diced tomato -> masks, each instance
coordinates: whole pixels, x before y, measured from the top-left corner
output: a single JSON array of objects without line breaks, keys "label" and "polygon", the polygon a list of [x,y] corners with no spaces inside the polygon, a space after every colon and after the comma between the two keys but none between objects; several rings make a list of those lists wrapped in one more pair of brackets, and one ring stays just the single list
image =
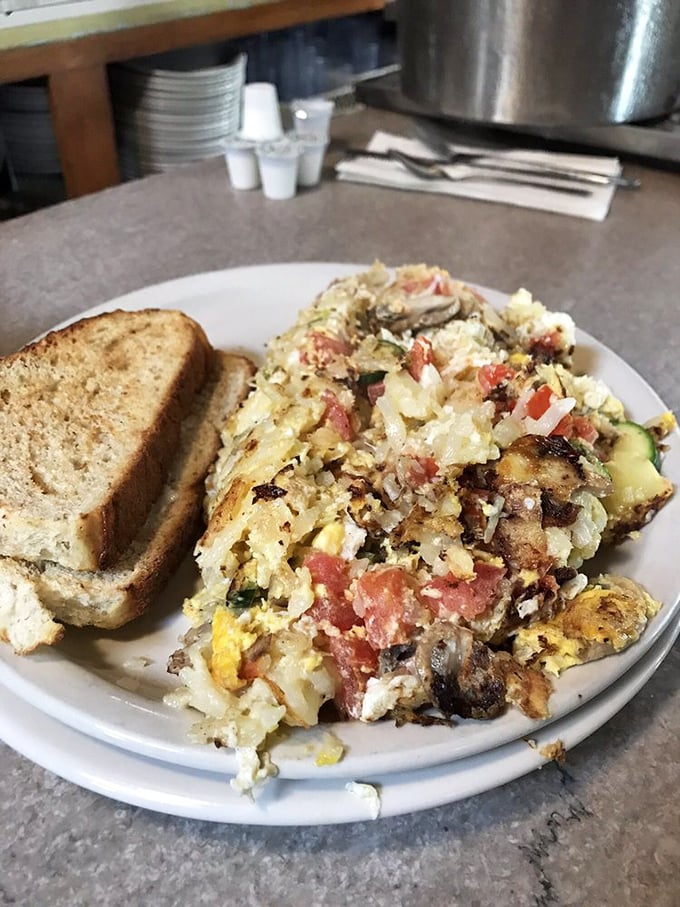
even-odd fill
[{"label": "diced tomato", "polygon": [[562,418],[551,434],[561,436],[568,439],[574,436],[573,418],[570,413]]},{"label": "diced tomato", "polygon": [[363,574],[356,583],[354,605],[354,609],[359,616],[363,617],[367,633],[367,638],[372,647],[377,650],[397,644],[408,642],[417,625],[417,621],[424,613],[423,605],[419,601],[412,581],[404,569],[399,567],[378,567]]},{"label": "diced tomato", "polygon": [[434,296],[443,295],[451,295],[451,288],[447,277],[439,272],[432,274],[428,274],[424,278],[418,279],[411,278],[402,280],[399,285],[402,291],[408,295],[424,294],[429,293]]},{"label": "diced tomato", "polygon": [[348,565],[342,558],[319,551],[312,551],[305,556],[303,564],[310,572],[314,584],[323,584],[332,596],[344,596],[344,593],[349,586]]},{"label": "diced tomato", "polygon": [[553,431],[551,435],[560,435],[568,439],[575,437],[582,439],[592,444],[596,441],[599,436],[599,432],[588,418],[583,416],[574,416],[567,414],[560,422]]},{"label": "diced tomato", "polygon": [[305,613],[318,622],[324,620],[341,630],[348,630],[360,622],[350,602],[345,595],[350,583],[347,562],[338,557],[319,551],[313,551],[304,558],[303,565],[309,569],[314,586],[322,588],[316,593],[314,603]]},{"label": "diced tomato", "polygon": [[318,623],[326,621],[335,627],[344,631],[361,624],[361,620],[357,616],[352,607],[351,603],[343,598],[336,598],[323,595],[315,597],[314,604],[304,613]]},{"label": "diced tomato", "polygon": [[415,339],[408,358],[408,371],[414,379],[419,382],[425,366],[434,362],[433,350],[431,342],[426,337],[419,335]]},{"label": "diced tomato", "polygon": [[475,578],[467,582],[456,578],[451,574],[446,577],[435,577],[421,588],[419,594],[421,601],[427,605],[434,615],[440,618],[447,618],[455,613],[467,619],[472,619],[480,615],[492,605],[497,594],[499,585],[505,573],[505,569],[481,562],[474,565]]},{"label": "diced tomato", "polygon": [[407,472],[407,478],[409,483],[412,487],[417,488],[431,481],[438,474],[438,463],[431,457],[413,457]]},{"label": "diced tomato", "polygon": [[575,434],[584,440],[592,444],[599,438],[599,432],[587,417],[575,416],[573,419]]},{"label": "diced tomato", "polygon": [[366,392],[370,404],[375,405],[376,401],[385,393],[385,384],[383,380],[367,385]]},{"label": "diced tomato", "polygon": [[552,389],[547,385],[542,385],[535,392],[528,401],[526,405],[526,412],[529,417],[537,421],[548,409],[552,401],[554,395]]},{"label": "diced tomato", "polygon": [[326,405],[325,417],[328,422],[337,432],[343,440],[350,441],[355,437],[355,432],[348,412],[342,405],[335,394],[329,390],[324,390],[320,397]]},{"label": "diced tomato", "polygon": [[485,397],[489,395],[493,389],[503,382],[512,379],[515,374],[514,370],[510,367],[501,363],[485,364],[480,367],[477,374],[477,378]]},{"label": "diced tomato", "polygon": [[306,342],[309,348],[301,350],[300,361],[304,364],[310,364],[318,366],[325,366],[338,356],[351,354],[352,348],[345,339],[317,331],[312,331],[308,336]]},{"label": "diced tomato", "polygon": [[339,709],[347,716],[356,719],[360,718],[363,699],[369,677],[377,675],[378,665],[378,654],[366,640],[344,634],[339,636],[328,637],[328,645],[330,653],[336,665],[340,680],[339,688],[336,692],[335,701]]}]

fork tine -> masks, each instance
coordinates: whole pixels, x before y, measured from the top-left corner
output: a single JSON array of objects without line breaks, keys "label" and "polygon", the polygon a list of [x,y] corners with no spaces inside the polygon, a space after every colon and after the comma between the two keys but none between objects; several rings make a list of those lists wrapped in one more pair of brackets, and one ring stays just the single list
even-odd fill
[{"label": "fork tine", "polygon": [[411,156],[391,147],[387,152],[390,158],[397,161],[409,171],[420,178],[429,179],[437,179],[446,178],[447,174],[435,163],[429,163]]}]

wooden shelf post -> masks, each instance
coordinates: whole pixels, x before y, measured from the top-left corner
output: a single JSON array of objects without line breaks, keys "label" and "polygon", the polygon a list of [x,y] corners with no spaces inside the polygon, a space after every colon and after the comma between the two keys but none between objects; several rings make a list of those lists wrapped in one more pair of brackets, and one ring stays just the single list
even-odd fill
[{"label": "wooden shelf post", "polygon": [[106,71],[104,63],[73,69],[61,69],[50,73],[48,79],[51,114],[68,197],[76,197],[115,185],[121,181],[117,156],[114,125]]}]

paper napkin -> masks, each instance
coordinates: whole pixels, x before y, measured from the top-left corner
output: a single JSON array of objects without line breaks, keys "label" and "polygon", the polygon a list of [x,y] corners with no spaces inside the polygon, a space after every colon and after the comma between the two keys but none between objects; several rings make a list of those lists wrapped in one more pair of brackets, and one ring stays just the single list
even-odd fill
[{"label": "paper napkin", "polygon": [[[462,182],[451,182],[447,180],[426,180],[413,175],[396,161],[357,157],[341,161],[336,167],[338,179],[407,190],[435,193],[531,208],[598,221],[604,220],[608,214],[615,187],[610,185],[602,186],[545,179],[546,189],[492,181],[491,177],[509,175],[475,168],[473,164],[448,165],[446,169],[453,175],[470,175],[476,178]],[[621,175],[621,166],[618,158],[522,150],[501,153],[508,163],[521,164],[539,163],[597,172],[606,175]],[[377,131],[368,145],[366,150],[383,152],[393,148],[415,156],[434,158],[434,154],[419,140]],[[588,190],[588,195],[570,195],[550,190],[550,186],[567,186]],[[488,150],[450,143],[451,151],[483,151]],[[534,179],[519,174],[516,179]]]}]

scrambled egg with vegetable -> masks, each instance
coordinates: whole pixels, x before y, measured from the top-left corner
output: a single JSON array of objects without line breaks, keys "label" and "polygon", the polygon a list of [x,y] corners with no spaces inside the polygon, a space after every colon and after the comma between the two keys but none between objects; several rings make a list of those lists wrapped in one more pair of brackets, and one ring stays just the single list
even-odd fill
[{"label": "scrambled egg with vegetable", "polygon": [[[663,438],[675,425],[669,413],[647,427],[628,421],[622,405],[601,380],[573,373],[574,324],[568,315],[552,313],[521,289],[499,314],[473,289],[453,280],[446,271],[421,265],[399,268],[394,275],[378,263],[367,272],[332,283],[283,335],[272,340],[251,394],[224,427],[221,450],[206,489],[207,529],[196,550],[204,588],[184,604],[192,626],[168,666],[182,681],[172,701],[198,711],[194,737],[235,748],[242,760],[235,786],[245,790],[275,772],[266,752],[268,738],[281,725],[313,727],[326,703],[343,717],[372,722],[386,716],[401,722],[495,717],[511,704],[535,719],[547,716],[552,676],[569,667],[620,650],[636,640],[659,605],[634,582],[613,576],[589,580],[583,568],[604,542],[615,542],[640,529],[673,491],[659,470]],[[326,765],[342,757],[342,745],[318,757]]]}]

